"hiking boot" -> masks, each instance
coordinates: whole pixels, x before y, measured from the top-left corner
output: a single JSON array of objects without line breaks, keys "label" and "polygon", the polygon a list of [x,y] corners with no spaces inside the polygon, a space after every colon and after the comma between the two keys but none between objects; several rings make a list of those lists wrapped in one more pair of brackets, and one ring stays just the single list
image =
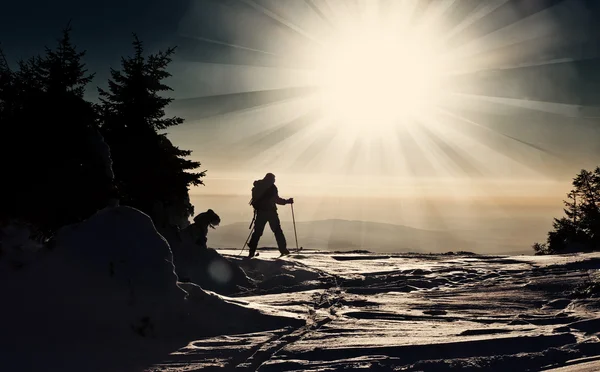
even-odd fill
[{"label": "hiking boot", "polygon": [[281,256],[280,257],[289,255],[290,253],[290,251],[286,249],[282,251],[280,251]]},{"label": "hiking boot", "polygon": [[251,258],[255,256],[256,254],[256,247],[249,247],[249,253],[248,258]]}]

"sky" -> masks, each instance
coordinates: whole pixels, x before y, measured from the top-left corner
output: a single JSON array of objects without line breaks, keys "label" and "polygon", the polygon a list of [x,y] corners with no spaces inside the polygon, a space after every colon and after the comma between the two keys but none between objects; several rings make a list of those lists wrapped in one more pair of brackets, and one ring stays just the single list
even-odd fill
[{"label": "sky", "polygon": [[[105,87],[110,67],[118,67],[120,56],[130,54],[131,32],[137,33],[151,52],[177,45],[177,52],[170,69],[173,102],[167,113],[184,117],[187,122],[167,132],[176,145],[193,151],[193,156],[207,170],[206,185],[190,190],[198,211],[212,206],[223,211],[225,221],[239,222],[251,215],[246,205],[239,206],[240,199],[249,194],[252,181],[274,171],[282,194],[306,201],[302,220],[344,217],[427,227],[440,227],[431,213],[419,217],[419,224],[406,216],[420,214],[419,203],[434,203],[446,221],[475,202],[510,219],[533,214],[550,225],[549,211],[560,213],[560,201],[576,171],[600,165],[600,2],[593,0],[285,0],[131,0],[92,2],[35,0],[27,2],[8,1],[0,14],[0,44],[11,62],[34,55],[53,42],[70,19],[75,43],[88,51],[86,63],[97,76],[87,93],[91,100],[97,97],[95,86]],[[338,197],[349,198],[359,212],[341,208]],[[475,211],[467,224],[479,219]]]}]

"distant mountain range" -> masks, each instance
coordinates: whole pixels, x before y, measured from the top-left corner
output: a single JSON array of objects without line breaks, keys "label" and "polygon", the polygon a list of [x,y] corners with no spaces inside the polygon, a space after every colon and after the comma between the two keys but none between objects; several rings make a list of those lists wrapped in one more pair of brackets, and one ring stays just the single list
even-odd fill
[{"label": "distant mountain range", "polygon": [[[459,232],[427,230],[398,225],[373,222],[331,219],[317,221],[297,222],[298,244],[306,248],[346,251],[350,250],[363,249],[375,252],[409,252],[438,253],[452,251],[471,251],[479,253],[496,253],[503,252],[516,254],[527,252],[527,247],[516,246],[510,242],[506,244],[495,242],[486,241],[484,233],[479,239],[473,232],[466,234]],[[242,247],[250,232],[248,228],[249,223],[235,223],[222,226],[208,232],[208,246],[216,248],[229,248]],[[282,225],[289,247],[296,247],[293,226],[291,222],[283,221]],[[258,247],[275,247],[276,243],[268,224]],[[489,248],[486,244],[492,244],[494,249]]]}]

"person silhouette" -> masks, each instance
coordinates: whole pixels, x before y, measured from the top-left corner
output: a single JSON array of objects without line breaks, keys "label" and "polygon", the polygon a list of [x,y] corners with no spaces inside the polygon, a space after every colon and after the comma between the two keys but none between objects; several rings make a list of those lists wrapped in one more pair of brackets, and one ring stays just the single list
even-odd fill
[{"label": "person silhouette", "polygon": [[200,249],[207,249],[207,235],[210,227],[213,229],[221,223],[220,217],[211,209],[208,210],[199,214],[193,219],[194,223],[183,229],[181,232],[182,239],[195,243]]},{"label": "person silhouette", "polygon": [[259,240],[263,233],[266,224],[268,223],[275,236],[278,248],[282,256],[290,253],[287,247],[287,243],[281,227],[281,225],[277,210],[277,204],[284,205],[293,203],[293,198],[285,199],[279,198],[278,190],[275,184],[275,175],[272,173],[267,173],[263,179],[254,181],[252,192],[252,198],[250,202],[254,209],[254,230],[248,244],[249,250],[249,259],[255,255]]}]

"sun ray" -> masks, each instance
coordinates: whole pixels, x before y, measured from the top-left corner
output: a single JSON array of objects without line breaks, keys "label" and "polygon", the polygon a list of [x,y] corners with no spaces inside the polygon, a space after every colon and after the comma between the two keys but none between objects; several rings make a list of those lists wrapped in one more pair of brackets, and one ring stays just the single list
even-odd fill
[{"label": "sun ray", "polygon": [[343,28],[350,26],[352,18],[355,16],[351,7],[348,2],[330,1],[326,0],[326,3],[332,11],[332,20],[336,26],[336,29]]},{"label": "sun ray", "polygon": [[[494,66],[494,57],[512,60],[519,59],[521,63],[532,57],[536,60],[548,60],[557,58],[547,58],[548,53],[564,45],[574,46],[577,40],[586,40],[593,43],[591,39],[586,37],[585,28],[589,26],[584,22],[568,24],[569,32],[564,32],[565,25],[558,26],[552,14],[558,13],[563,14],[578,13],[581,18],[585,17],[585,8],[579,7],[572,9],[566,1],[555,6],[521,19],[493,32],[474,39],[462,46],[451,49],[452,59],[460,61],[470,59],[484,59],[489,61],[491,66]],[[499,60],[496,66],[511,63]],[[567,56],[572,57],[583,52],[574,50],[575,53]]]},{"label": "sun ray", "polygon": [[265,7],[258,4],[252,0],[237,0],[247,5],[264,14],[277,22],[281,25],[290,29],[303,36],[310,41],[317,44],[321,44],[321,42],[306,31],[292,22],[278,15]]},{"label": "sun ray", "polygon": [[462,19],[451,31],[441,38],[445,40],[450,38],[464,29],[470,26],[476,22],[480,19],[485,17],[492,12],[505,4],[511,0],[489,0],[487,1],[477,1],[478,7],[471,13],[467,16]]},{"label": "sun ray", "polygon": [[316,93],[316,87],[295,87],[249,92],[235,93],[174,100],[171,104],[169,109],[186,117],[191,122],[199,119],[252,108],[257,108],[286,101],[305,98]]},{"label": "sun ray", "polygon": [[414,27],[418,26],[423,20],[425,15],[430,8],[433,4],[433,0],[419,0],[414,3],[413,13],[412,11],[411,16],[410,25]]},{"label": "sun ray", "polygon": [[[183,55],[185,61],[207,61],[238,66],[270,66],[258,77],[254,70],[232,73],[224,82],[233,94],[200,97],[172,103],[190,122],[222,124],[221,132],[236,131],[232,145],[243,149],[243,156],[237,159],[244,164],[258,163],[267,166],[270,161],[280,169],[318,174],[374,174],[389,187],[400,187],[411,178],[415,193],[433,179],[480,179],[497,175],[527,177],[558,174],[574,160],[598,146],[590,142],[598,130],[593,128],[600,96],[597,47],[587,35],[595,29],[593,17],[585,22],[574,22],[569,15],[586,13],[583,6],[560,0],[538,0],[530,2],[510,0],[469,1],[455,0],[359,0],[355,1],[307,0],[287,3],[274,0],[213,1],[222,21],[232,14],[225,32],[187,22]],[[244,87],[239,78],[253,74],[252,83]],[[567,155],[560,148],[572,144],[582,142]],[[489,165],[491,160],[503,163],[499,170]],[[574,83],[582,88],[575,95],[570,90]],[[575,127],[588,138],[578,140]],[[263,120],[277,114],[280,120]],[[222,115],[229,118],[205,120]],[[280,110],[291,110],[286,116]]]},{"label": "sun ray", "polygon": [[[482,101],[472,106],[478,106],[482,111],[454,109],[453,112],[462,116],[487,128],[510,136],[542,148],[560,157],[569,159],[572,164],[588,157],[590,149],[593,150],[600,132],[596,120],[585,118],[561,116],[530,109],[517,108]],[[453,121],[452,125],[459,125]],[[570,151],[564,151],[567,147]]]},{"label": "sun ray", "polygon": [[323,11],[315,2],[314,0],[304,0],[307,5],[317,14],[322,21],[330,27],[334,28],[335,27],[333,22]]},{"label": "sun ray", "polygon": [[422,18],[417,28],[426,28],[435,27],[437,31],[440,26],[440,21],[444,15],[452,6],[456,4],[457,0],[440,0],[439,2],[435,3],[435,5],[427,7],[424,12],[421,18]]},{"label": "sun ray", "polygon": [[412,139],[421,151],[422,159],[426,160],[430,167],[431,174],[429,176],[445,178],[452,178],[454,175],[446,165],[444,158],[439,156],[438,152],[430,139],[420,125],[409,125],[406,127]]},{"label": "sun ray", "polygon": [[566,104],[544,101],[527,100],[510,98],[493,96],[476,95],[457,93],[451,93],[457,96],[462,100],[472,100],[476,104],[479,102],[490,102],[500,104],[513,106],[517,108],[524,108],[543,112],[556,115],[575,117],[580,117],[582,109],[581,105]]},{"label": "sun ray", "polygon": [[292,169],[300,169],[309,172],[314,172],[319,170],[314,168],[314,163],[319,160],[324,158],[328,159],[330,155],[331,144],[334,140],[336,136],[333,130],[329,129],[324,131],[319,131],[318,136],[310,138],[306,143],[307,144],[305,148],[299,152],[296,158],[296,162],[291,165]]},{"label": "sun ray", "polygon": [[[522,145],[519,147],[533,150],[539,154],[551,157],[553,161],[561,163],[563,161],[563,157],[544,148],[501,132],[488,127],[481,124],[445,110],[441,110],[446,116],[451,117],[471,126],[473,128],[477,128],[482,129],[488,133],[498,136],[512,143]],[[517,157],[512,152],[508,152],[508,156],[523,164],[526,159]],[[469,130],[469,134],[473,135],[475,133]],[[531,171],[535,169],[534,167],[530,167]]]},{"label": "sun ray", "polygon": [[311,126],[315,124],[322,115],[321,110],[317,108],[306,112],[297,117],[293,120],[284,123],[274,129],[269,130],[268,133],[258,134],[256,139],[250,138],[246,140],[248,146],[258,146],[265,149],[269,149],[291,137],[299,134],[311,128]]},{"label": "sun ray", "polygon": [[272,56],[279,56],[279,54],[266,51],[243,46],[230,43],[199,36],[191,35],[183,33],[178,34],[183,37],[189,38],[208,43],[224,46],[231,48],[239,49],[254,52],[260,53]]},{"label": "sun ray", "polygon": [[529,40],[466,57],[456,58],[455,65],[460,66],[452,73],[457,74],[463,74],[474,73],[494,69],[496,70],[501,69],[540,66],[548,64],[565,63],[569,63],[576,60],[581,60],[590,59],[596,57],[596,52],[592,46],[592,42],[578,43],[573,40],[556,41],[556,35],[552,35],[535,39]]},{"label": "sun ray", "polygon": [[472,41],[492,33],[523,19],[556,5],[565,0],[547,0],[529,1],[525,2],[518,0],[510,0],[462,30],[447,40],[449,47],[454,48]]},{"label": "sun ray", "polygon": [[471,178],[478,178],[484,175],[481,171],[469,156],[461,151],[459,147],[456,147],[451,144],[448,139],[447,133],[438,133],[440,130],[440,126],[435,123],[426,123],[420,127],[426,134],[442,155],[443,154],[450,164],[455,166],[460,169],[463,174]]},{"label": "sun ray", "polygon": [[261,52],[255,51],[248,47],[236,48],[227,46],[225,42],[212,43],[197,37],[180,35],[177,40],[178,47],[182,49],[178,54],[180,58],[190,62],[223,64],[241,66],[250,66],[310,70],[311,66],[301,59],[291,57],[285,54],[275,53],[265,51]]},{"label": "sun ray", "polygon": [[[598,100],[600,92],[595,88],[600,81],[600,72],[597,68],[598,59],[578,61],[562,61],[554,63],[538,64],[520,67],[483,71],[477,74],[477,79],[473,79],[469,74],[451,77],[456,87],[453,91],[462,93],[499,96],[509,98],[515,98],[571,104],[594,105]],[[578,95],[569,93],[569,88],[575,84],[579,86]]]},{"label": "sun ray", "polygon": [[460,24],[462,20],[469,18],[471,14],[481,7],[482,1],[466,1],[454,0],[448,8],[444,9],[444,13],[437,18],[439,24],[436,28],[439,34],[442,35],[449,32],[454,29]]},{"label": "sun ray", "polygon": [[397,33],[406,28],[410,25],[419,2],[419,0],[406,0],[400,2],[396,1],[392,1],[388,3],[389,8],[386,14],[383,15],[382,25],[392,33]]},{"label": "sun ray", "polygon": [[328,135],[322,136],[323,132],[320,127],[322,123],[326,121],[328,117],[322,116],[315,117],[314,123],[303,130],[296,133],[293,137],[288,137],[278,144],[283,147],[288,155],[279,159],[284,169],[300,169],[299,165],[311,160],[319,157],[319,150],[326,151],[328,147],[327,143],[328,139]]}]

